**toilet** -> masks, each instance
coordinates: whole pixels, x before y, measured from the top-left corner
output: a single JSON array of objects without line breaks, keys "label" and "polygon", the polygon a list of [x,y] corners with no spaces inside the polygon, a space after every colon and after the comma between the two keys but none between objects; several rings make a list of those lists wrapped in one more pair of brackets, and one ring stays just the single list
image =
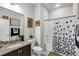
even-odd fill
[{"label": "toilet", "polygon": [[35,46],[33,48],[32,46],[32,51],[33,55],[37,56],[41,56],[41,52],[44,50],[37,44],[39,43],[35,42]]}]

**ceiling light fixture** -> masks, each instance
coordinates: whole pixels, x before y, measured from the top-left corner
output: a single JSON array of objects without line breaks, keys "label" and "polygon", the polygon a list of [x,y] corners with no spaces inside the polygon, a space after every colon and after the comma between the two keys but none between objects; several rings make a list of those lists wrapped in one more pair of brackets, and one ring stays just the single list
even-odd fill
[{"label": "ceiling light fixture", "polygon": [[56,7],[60,7],[60,4],[56,4]]}]

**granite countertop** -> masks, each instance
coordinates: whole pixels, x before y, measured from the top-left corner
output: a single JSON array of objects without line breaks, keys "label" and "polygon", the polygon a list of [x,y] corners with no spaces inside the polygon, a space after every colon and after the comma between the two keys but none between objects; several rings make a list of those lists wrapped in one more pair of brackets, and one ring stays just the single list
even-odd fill
[{"label": "granite countertop", "polygon": [[[19,42],[15,44],[10,45],[6,47],[0,48],[0,56],[4,55],[10,52],[20,48],[32,43],[33,41],[34,40],[28,41],[30,40],[26,41]],[[9,48],[7,48],[11,46],[14,45],[15,47]],[[19,46],[15,46],[16,45],[17,45]],[[17,44],[21,44],[19,45]]]}]

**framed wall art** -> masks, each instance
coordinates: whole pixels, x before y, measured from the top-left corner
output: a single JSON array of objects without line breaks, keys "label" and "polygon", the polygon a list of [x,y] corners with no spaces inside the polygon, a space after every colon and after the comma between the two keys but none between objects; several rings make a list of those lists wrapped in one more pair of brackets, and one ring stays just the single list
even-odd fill
[{"label": "framed wall art", "polygon": [[11,36],[13,36],[20,35],[20,28],[11,28]]},{"label": "framed wall art", "polygon": [[29,28],[33,28],[34,23],[32,18],[27,18],[27,27]]},{"label": "framed wall art", "polygon": [[35,21],[35,26],[40,26],[40,21]]},{"label": "framed wall art", "polygon": [[9,17],[10,16],[7,16],[3,15],[2,17],[3,19],[7,19],[8,21]]},{"label": "framed wall art", "polygon": [[10,18],[10,25],[13,26],[20,26],[20,19],[12,18]]}]

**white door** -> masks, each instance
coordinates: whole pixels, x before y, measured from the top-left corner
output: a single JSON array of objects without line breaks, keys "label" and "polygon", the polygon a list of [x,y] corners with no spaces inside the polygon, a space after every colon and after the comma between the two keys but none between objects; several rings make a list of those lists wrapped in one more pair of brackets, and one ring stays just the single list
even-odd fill
[{"label": "white door", "polygon": [[9,39],[9,20],[1,19],[0,20],[0,41],[8,41]]},{"label": "white door", "polygon": [[53,25],[51,24],[54,24],[50,21],[44,21],[44,41],[46,45],[46,49],[49,51],[52,51],[53,47],[52,49],[52,43],[53,37],[52,32],[53,34]]}]

